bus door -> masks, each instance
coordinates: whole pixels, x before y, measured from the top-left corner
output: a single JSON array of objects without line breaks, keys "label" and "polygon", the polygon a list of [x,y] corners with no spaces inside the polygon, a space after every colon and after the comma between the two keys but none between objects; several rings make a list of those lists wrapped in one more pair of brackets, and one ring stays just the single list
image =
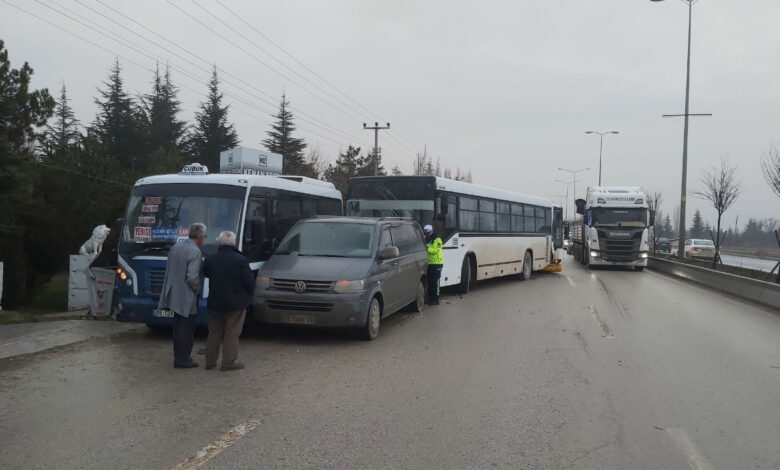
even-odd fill
[{"label": "bus door", "polygon": [[249,260],[251,268],[256,272],[271,255],[274,248],[272,241],[272,236],[270,223],[271,219],[271,199],[252,196],[248,200],[245,224],[243,232],[243,238],[242,251]]}]

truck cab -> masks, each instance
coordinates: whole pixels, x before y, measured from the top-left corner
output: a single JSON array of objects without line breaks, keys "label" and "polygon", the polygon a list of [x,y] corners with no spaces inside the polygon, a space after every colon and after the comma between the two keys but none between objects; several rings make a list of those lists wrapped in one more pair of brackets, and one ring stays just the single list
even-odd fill
[{"label": "truck cab", "polygon": [[577,213],[582,215],[582,226],[575,254],[583,264],[588,266],[597,265],[626,266],[641,270],[647,266],[647,260],[650,249],[648,228],[653,225],[653,216],[650,212],[646,196],[640,187],[608,187],[597,186],[588,188],[586,198],[576,200]]}]

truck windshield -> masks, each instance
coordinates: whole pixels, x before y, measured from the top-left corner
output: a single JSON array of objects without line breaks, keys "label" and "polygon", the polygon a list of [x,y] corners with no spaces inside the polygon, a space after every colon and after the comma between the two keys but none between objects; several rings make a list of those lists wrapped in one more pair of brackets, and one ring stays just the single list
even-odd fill
[{"label": "truck windshield", "polygon": [[430,177],[379,177],[354,179],[350,182],[346,210],[347,216],[370,217],[412,217],[422,225],[430,223],[434,217],[434,193],[435,179]]},{"label": "truck windshield", "polygon": [[592,227],[605,226],[646,227],[647,223],[647,208],[632,209],[618,208],[594,208],[593,213]]},{"label": "truck windshield", "polygon": [[216,252],[217,248],[216,238],[221,231],[229,230],[237,233],[246,189],[238,186],[206,184],[181,184],[153,184],[137,186],[133,189],[127,208],[123,230],[119,242],[119,254],[126,257],[133,257],[141,255],[166,256],[170,247],[179,240],[188,238],[189,225],[199,222],[207,224],[208,236],[201,248],[206,255]]},{"label": "truck windshield", "polygon": [[371,242],[374,225],[370,224],[356,223],[316,222],[303,222],[294,226],[284,239],[274,254],[281,255],[315,256],[361,258],[368,258],[371,254]]}]

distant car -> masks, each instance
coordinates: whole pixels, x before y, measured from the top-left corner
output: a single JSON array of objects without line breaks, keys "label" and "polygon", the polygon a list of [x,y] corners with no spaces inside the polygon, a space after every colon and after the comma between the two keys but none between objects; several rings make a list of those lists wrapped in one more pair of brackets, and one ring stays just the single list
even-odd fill
[{"label": "distant car", "polygon": [[672,249],[671,241],[667,238],[662,237],[655,240],[655,247],[657,251],[661,252],[670,253]]},{"label": "distant car", "polygon": [[255,318],[261,322],[322,327],[349,327],[359,329],[364,339],[373,340],[378,334],[381,319],[407,306],[413,311],[422,311],[425,302],[428,255],[422,231],[418,223],[412,219],[384,218],[338,217],[302,220],[292,227],[268,261],[262,266],[256,281]]},{"label": "distant car", "polygon": [[715,255],[715,248],[714,244],[711,240],[703,239],[688,239],[685,243],[685,256],[692,258],[703,258],[712,259]]}]

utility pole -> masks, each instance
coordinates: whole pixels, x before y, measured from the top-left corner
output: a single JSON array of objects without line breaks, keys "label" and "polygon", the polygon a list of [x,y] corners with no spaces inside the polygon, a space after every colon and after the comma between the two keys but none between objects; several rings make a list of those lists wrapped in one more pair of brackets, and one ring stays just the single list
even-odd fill
[{"label": "utility pole", "polygon": [[378,176],[378,167],[379,151],[378,140],[379,130],[383,130],[390,129],[390,122],[386,123],[386,126],[379,126],[378,122],[375,122],[374,126],[369,126],[365,123],[363,123],[363,128],[367,130],[374,130],[375,136],[375,143],[374,147],[373,158],[374,176]]},{"label": "utility pole", "polygon": [[[684,114],[664,115],[662,117],[684,117],[684,129],[683,144],[682,167],[680,216],[678,244],[678,255],[681,259],[685,258],[684,248],[686,236],[686,213],[687,191],[687,168],[688,144],[689,116],[712,116],[712,114],[693,114],[689,112],[690,78],[691,48],[692,12],[692,5],[698,0],[681,0],[688,5],[688,24],[687,47],[686,80]],[[659,2],[664,0],[650,0],[654,2]]]}]

